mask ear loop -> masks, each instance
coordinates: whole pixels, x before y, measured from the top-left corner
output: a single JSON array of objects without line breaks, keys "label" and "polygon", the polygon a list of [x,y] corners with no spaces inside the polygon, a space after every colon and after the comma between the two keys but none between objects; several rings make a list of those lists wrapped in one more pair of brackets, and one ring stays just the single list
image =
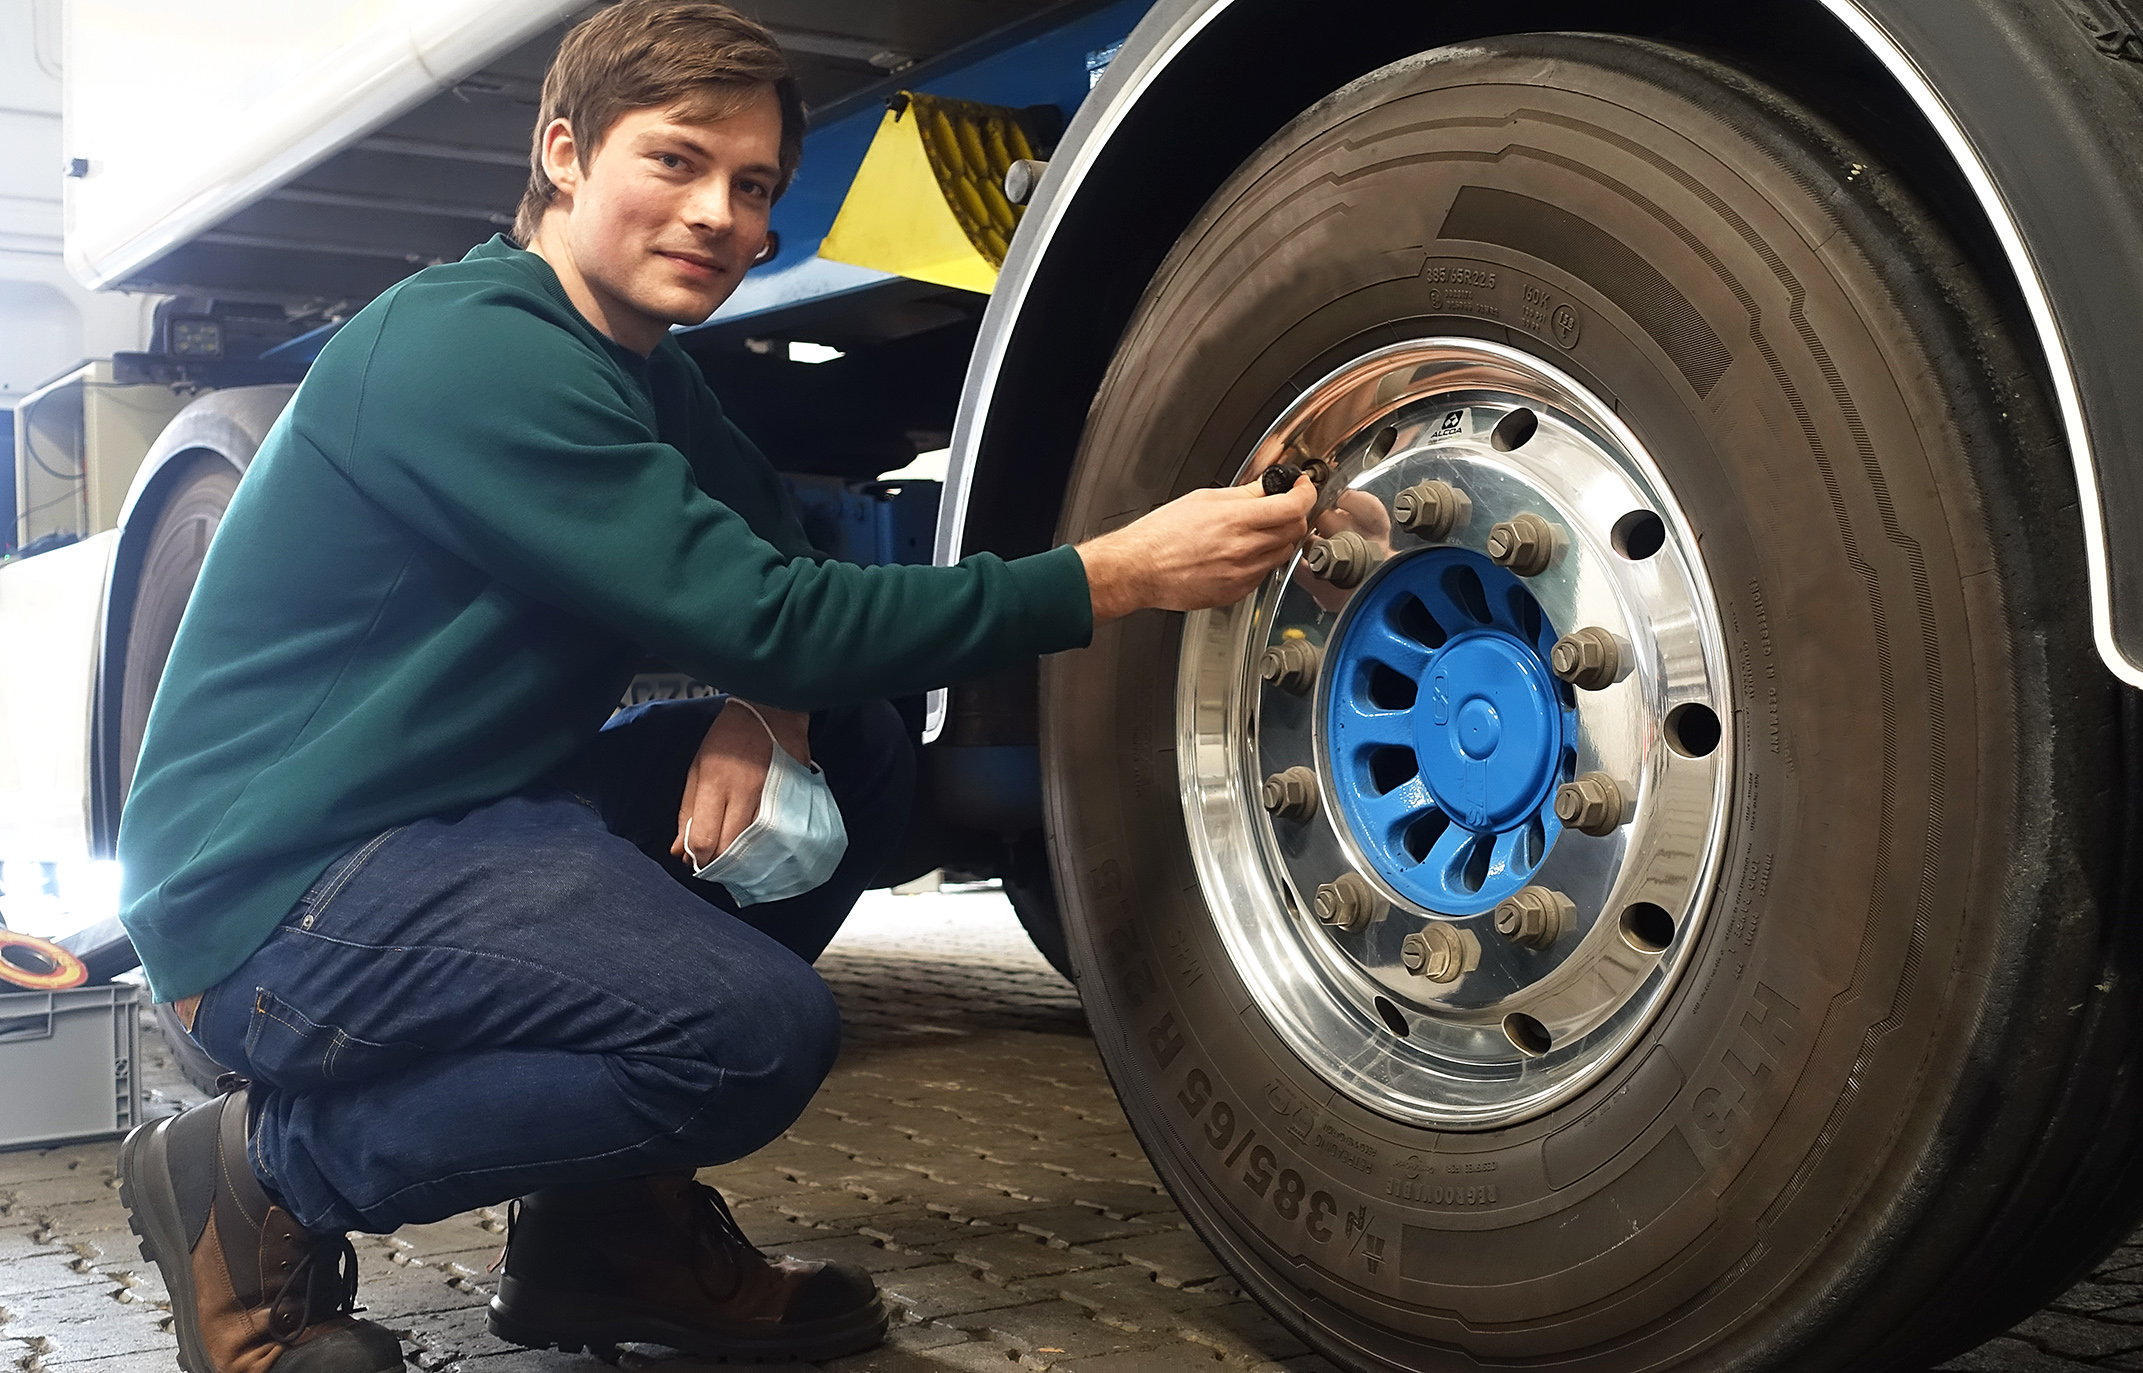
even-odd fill
[{"label": "mask ear loop", "polygon": [[[766,731],[774,749],[785,754],[787,751],[761,713],[749,702],[737,697],[729,697],[729,702],[743,707],[755,717]],[[814,775],[819,775],[821,770],[815,759],[809,762],[798,764]],[[774,759],[770,758],[770,769]]]},{"label": "mask ear loop", "polygon": [[690,846],[692,818],[688,816],[684,831],[684,856],[692,868],[694,877],[701,876],[719,855],[702,862]]},{"label": "mask ear loop", "polygon": [[730,696],[725,703],[725,710],[729,704],[742,706],[757,720],[768,735],[770,742],[778,748],[780,744],[771,727],[764,717],[750,702],[738,697]]},{"label": "mask ear loop", "polygon": [[[767,734],[772,748],[779,751],[783,746],[764,717],[750,702],[738,697],[732,696],[725,699],[724,708],[731,704],[741,706],[758,721]],[[719,853],[702,863],[692,849],[690,844],[692,818],[688,817],[685,824],[684,837],[685,858],[695,867],[694,876],[698,877],[720,857]],[[773,762],[770,756],[770,769]],[[817,771],[814,764],[813,771]]]}]

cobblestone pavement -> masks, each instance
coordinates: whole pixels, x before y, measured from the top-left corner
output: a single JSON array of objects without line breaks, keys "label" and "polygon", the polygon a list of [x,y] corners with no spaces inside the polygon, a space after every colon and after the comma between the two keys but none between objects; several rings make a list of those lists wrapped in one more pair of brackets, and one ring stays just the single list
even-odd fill
[{"label": "cobblestone pavement", "polygon": [[[1080,1373],[1329,1373],[1332,1369],[1242,1295],[1175,1211],[1130,1134],[1096,1057],[1072,991],[1039,960],[996,895],[897,898],[874,892],[820,965],[843,1007],[849,1031],[842,1059],[811,1108],[785,1137],[749,1159],[701,1174],[723,1190],[752,1239],[770,1249],[860,1263],[875,1273],[897,1316],[882,1349],[821,1366],[833,1373],[995,1373],[1024,1368]],[[0,1373],[161,1373],[175,1366],[165,1293],[153,1267],[140,1261],[117,1200],[114,1141],[0,1155]],[[596,1359],[509,1347],[487,1334],[483,1315],[504,1226],[503,1210],[484,1209],[386,1237],[356,1237],[367,1313],[402,1334],[409,1362],[428,1373],[607,1373]],[[2007,1373],[2143,1367],[2143,1235],[2048,1309],[1946,1368]],[[144,1035],[152,1115],[172,1112],[198,1098]],[[621,1359],[626,1368],[690,1365],[667,1350],[633,1347]]]}]

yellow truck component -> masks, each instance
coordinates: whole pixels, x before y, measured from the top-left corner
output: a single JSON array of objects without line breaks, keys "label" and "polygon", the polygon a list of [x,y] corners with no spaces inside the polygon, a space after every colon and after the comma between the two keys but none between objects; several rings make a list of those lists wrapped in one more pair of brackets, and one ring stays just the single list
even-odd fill
[{"label": "yellow truck component", "polygon": [[818,249],[821,257],[982,294],[992,290],[1022,208],[1008,200],[1002,185],[1012,162],[1037,156],[1020,112],[1010,108],[904,92],[892,100],[831,228]]}]

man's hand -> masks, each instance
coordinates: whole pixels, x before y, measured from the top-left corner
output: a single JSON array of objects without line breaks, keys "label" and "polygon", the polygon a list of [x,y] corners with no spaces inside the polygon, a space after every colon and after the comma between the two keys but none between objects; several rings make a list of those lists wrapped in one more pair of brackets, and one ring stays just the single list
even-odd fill
[{"label": "man's hand", "polygon": [[[680,805],[677,836],[669,852],[700,867],[716,858],[755,820],[772,755],[768,733],[747,709],[733,703],[722,710],[706,733],[689,768]],[[785,749],[800,762],[809,763],[808,715],[764,706],[756,706]],[[689,820],[692,845],[687,852],[685,830]]]},{"label": "man's hand", "polygon": [[1194,610],[1232,604],[1248,594],[1272,570],[1299,548],[1308,536],[1307,517],[1317,498],[1316,486],[1305,476],[1280,495],[1266,496],[1259,483],[1192,491],[1123,527],[1077,546],[1087,572],[1096,625],[1139,609]]}]

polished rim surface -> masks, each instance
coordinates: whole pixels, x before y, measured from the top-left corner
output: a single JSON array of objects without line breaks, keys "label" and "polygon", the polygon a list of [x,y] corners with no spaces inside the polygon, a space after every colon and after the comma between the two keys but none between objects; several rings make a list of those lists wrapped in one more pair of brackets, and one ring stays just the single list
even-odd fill
[{"label": "polished rim surface", "polygon": [[1723,638],[1694,535],[1638,439],[1581,383],[1530,355],[1485,340],[1432,337],[1377,350],[1337,370],[1290,406],[1243,464],[1244,480],[1284,460],[1323,478],[1313,547],[1238,606],[1187,616],[1178,687],[1178,767],[1195,864],[1221,934],[1256,1003],[1285,1042],[1336,1089],[1395,1119],[1450,1129],[1506,1126],[1569,1098],[1607,1071],[1659,1010],[1702,927],[1727,822],[1732,758]]}]

